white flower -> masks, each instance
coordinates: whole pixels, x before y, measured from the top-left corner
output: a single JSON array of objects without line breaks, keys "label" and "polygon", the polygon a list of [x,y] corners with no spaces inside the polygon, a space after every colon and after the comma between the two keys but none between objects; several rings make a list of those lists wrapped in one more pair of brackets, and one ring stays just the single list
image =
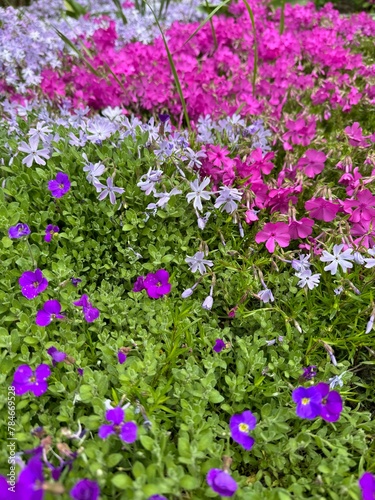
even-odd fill
[{"label": "white flower", "polygon": [[95,186],[97,188],[103,189],[102,190],[98,198],[101,201],[107,197],[109,195],[110,200],[111,204],[115,204],[116,202],[116,197],[115,193],[123,194],[124,190],[125,189],[113,186],[113,181],[112,177],[108,177],[107,180],[107,186],[104,185],[98,182]]},{"label": "white flower", "polygon": [[180,194],[183,192],[176,188],[173,188],[171,192],[170,193],[164,192],[166,193],[156,193],[155,196],[156,198],[160,198],[158,202],[155,204],[159,207],[163,208],[168,203],[171,196],[174,195]]},{"label": "white flower", "polygon": [[364,260],[366,263],[365,268],[371,268],[375,266],[375,250],[373,249],[369,249],[368,252],[372,257],[373,258],[365,258]]},{"label": "white flower", "polygon": [[207,187],[210,182],[210,178],[206,177],[200,184],[198,178],[191,182],[190,185],[192,192],[187,194],[186,197],[189,203],[194,199],[193,205],[196,210],[202,211],[203,208],[201,200],[210,200],[211,193],[203,190]]},{"label": "white flower", "polygon": [[309,269],[310,269],[310,263],[309,261],[310,257],[309,253],[308,255],[300,254],[298,259],[293,259],[291,262],[291,266],[299,273],[301,273]]},{"label": "white flower", "polygon": [[112,121],[117,122],[121,122],[123,116],[122,109],[117,106],[113,108],[112,107],[108,107],[102,110],[102,114],[107,118]]},{"label": "white flower", "polygon": [[22,164],[24,164],[29,168],[31,167],[34,161],[39,165],[45,165],[46,163],[42,158],[49,159],[50,157],[48,149],[44,149],[38,150],[39,140],[38,136],[30,137],[29,144],[23,141],[20,144],[18,148],[19,150],[29,154],[22,160]]},{"label": "white flower", "polygon": [[350,261],[354,260],[354,256],[352,254],[353,249],[349,248],[343,252],[340,251],[344,248],[344,243],[339,245],[334,245],[332,254],[324,250],[323,255],[320,259],[323,262],[330,262],[330,264],[324,267],[324,271],[330,271],[333,276],[337,273],[338,268],[339,264],[344,272],[347,272],[347,269],[352,268],[353,264]]},{"label": "white flower", "polygon": [[311,270],[309,269],[308,269],[300,273],[295,274],[301,280],[298,282],[298,286],[302,288],[306,286],[311,290],[319,285],[320,279],[321,274],[315,274],[313,275]]},{"label": "white flower", "polygon": [[185,260],[189,265],[190,266],[190,270],[194,273],[198,270],[199,270],[200,274],[205,274],[206,270],[205,266],[213,267],[213,261],[204,259],[204,252],[199,251],[195,255],[191,257],[187,256]]},{"label": "white flower", "polygon": [[230,188],[226,186],[222,186],[220,189],[220,194],[215,203],[215,208],[220,208],[222,205],[224,210],[228,213],[233,213],[237,208],[237,203],[234,201],[240,201],[242,197],[241,192],[236,188]]},{"label": "white flower", "polygon": [[52,133],[52,129],[45,125],[45,122],[42,121],[37,123],[36,128],[31,128],[28,133],[28,135],[32,138],[37,138],[37,139],[42,141],[43,143],[47,141],[48,137],[49,134]]}]

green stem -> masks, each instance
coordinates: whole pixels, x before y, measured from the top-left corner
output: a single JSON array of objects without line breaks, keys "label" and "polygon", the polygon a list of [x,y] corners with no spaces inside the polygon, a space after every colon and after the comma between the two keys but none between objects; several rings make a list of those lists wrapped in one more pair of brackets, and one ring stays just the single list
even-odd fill
[{"label": "green stem", "polygon": [[249,16],[251,21],[254,40],[254,62],[253,66],[252,85],[253,95],[255,98],[256,83],[258,68],[258,45],[256,32],[256,28],[254,15],[252,10],[247,0],[244,0],[245,5],[249,14]]},{"label": "green stem", "polygon": [[[212,18],[210,18],[209,21],[211,29],[214,45],[214,51],[215,53],[218,47],[218,44],[215,29],[213,23]],[[209,7],[209,5],[208,0],[206,0],[206,6]]]},{"label": "green stem", "polygon": [[33,256],[31,246],[27,238],[26,241],[26,242],[29,252],[32,264],[34,271],[37,268],[36,263]]}]

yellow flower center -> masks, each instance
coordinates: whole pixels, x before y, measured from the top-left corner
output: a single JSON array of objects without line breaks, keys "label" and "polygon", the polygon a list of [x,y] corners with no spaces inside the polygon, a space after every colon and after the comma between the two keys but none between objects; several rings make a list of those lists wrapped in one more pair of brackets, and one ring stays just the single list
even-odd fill
[{"label": "yellow flower center", "polygon": [[246,424],[245,423],[241,423],[239,426],[239,430],[242,432],[247,433],[249,432],[249,426]]},{"label": "yellow flower center", "polygon": [[305,405],[307,405],[309,403],[310,399],[308,398],[303,398],[302,400],[302,404]]}]

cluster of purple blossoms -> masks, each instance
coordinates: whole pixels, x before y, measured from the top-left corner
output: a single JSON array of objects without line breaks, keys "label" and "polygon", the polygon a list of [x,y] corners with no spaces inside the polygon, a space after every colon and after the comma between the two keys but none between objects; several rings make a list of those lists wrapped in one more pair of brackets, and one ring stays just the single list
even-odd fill
[{"label": "cluster of purple blossoms", "polygon": [[21,292],[28,300],[32,300],[36,297],[46,289],[48,285],[48,281],[43,275],[41,269],[37,269],[34,271],[25,271],[19,279],[19,284],[21,287]]},{"label": "cluster of purple blossoms", "polygon": [[27,365],[20,365],[15,371],[12,385],[15,389],[15,395],[22,395],[29,391],[34,393],[34,395],[38,397],[44,394],[48,388],[47,380],[51,373],[50,367],[45,364],[41,364],[33,371],[31,367]]},{"label": "cluster of purple blossoms", "polygon": [[55,319],[63,319],[66,317],[61,314],[61,304],[56,300],[49,300],[44,303],[43,308],[37,312],[36,319],[35,321],[37,325],[43,327],[47,326]]},{"label": "cluster of purple blossoms", "polygon": [[133,292],[140,292],[145,289],[147,293],[150,298],[156,299],[160,298],[165,295],[169,294],[171,290],[171,284],[167,281],[169,281],[169,273],[165,270],[161,269],[154,273],[150,273],[145,277],[142,276],[138,277],[133,287]]},{"label": "cluster of purple blossoms", "polygon": [[18,239],[22,237],[27,236],[31,233],[30,229],[28,225],[23,223],[19,223],[9,228],[8,233],[9,238],[14,239]]},{"label": "cluster of purple blossoms", "polygon": [[101,439],[105,439],[109,436],[113,434],[117,434],[123,442],[130,444],[137,440],[137,433],[138,429],[136,423],[131,421],[127,422],[124,422],[125,414],[124,410],[120,407],[119,407],[108,410],[106,413],[106,419],[112,424],[105,424],[100,427],[98,434]]},{"label": "cluster of purple blossoms", "polygon": [[80,300],[73,302],[74,305],[78,307],[82,307],[83,309],[83,314],[86,321],[90,323],[94,321],[99,317],[100,313],[100,312],[97,308],[93,307],[92,303],[89,301],[88,297],[85,293],[81,298]]},{"label": "cluster of purple blossoms", "polygon": [[315,386],[307,387],[309,388],[299,387],[293,391],[292,395],[293,401],[297,404],[296,413],[300,418],[313,419],[319,416],[329,422],[336,422],[339,418],[343,408],[342,398],[337,391],[330,391],[330,385],[322,382]]},{"label": "cluster of purple blossoms", "polygon": [[58,172],[55,179],[49,181],[48,184],[48,188],[50,191],[52,196],[56,198],[60,198],[66,194],[70,189],[71,185],[68,175],[62,172]]}]

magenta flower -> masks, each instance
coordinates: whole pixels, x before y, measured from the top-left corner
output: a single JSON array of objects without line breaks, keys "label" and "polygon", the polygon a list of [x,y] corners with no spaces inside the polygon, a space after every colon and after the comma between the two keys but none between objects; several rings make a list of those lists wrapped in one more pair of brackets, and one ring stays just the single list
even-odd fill
[{"label": "magenta flower", "polygon": [[139,276],[134,284],[132,291],[135,292],[140,292],[144,290],[145,288],[144,283],[144,279],[146,279],[142,276]]},{"label": "magenta flower", "polygon": [[35,372],[27,365],[22,365],[17,368],[15,372],[12,384],[15,388],[15,395],[22,395],[29,391],[34,393],[34,395],[38,397],[44,394],[48,390],[48,385],[46,381],[51,374],[50,367],[45,364],[41,364],[36,368]]},{"label": "magenta flower", "polygon": [[119,364],[123,364],[126,361],[127,357],[127,356],[123,351],[119,350],[117,354]]},{"label": "magenta flower", "polygon": [[97,308],[93,307],[92,303],[89,301],[88,297],[85,293],[80,300],[73,302],[74,305],[78,307],[82,307],[83,309],[83,313],[84,317],[87,322],[92,322],[96,320],[99,316],[100,312]]},{"label": "magenta flower", "polygon": [[148,500],[167,500],[167,498],[165,496],[156,494],[157,495],[153,495],[148,498]]},{"label": "magenta flower", "polygon": [[369,472],[365,472],[361,477],[359,480],[359,486],[361,490],[362,496],[362,500],[374,500],[375,496],[375,476]]},{"label": "magenta flower", "polygon": [[60,198],[66,194],[70,189],[71,185],[68,175],[62,172],[58,172],[56,176],[56,179],[48,181],[48,188],[51,192],[52,196],[56,198]]},{"label": "magenta flower", "polygon": [[98,500],[100,493],[100,489],[98,484],[94,481],[84,478],[86,479],[79,480],[75,485],[70,492],[70,497],[74,500]]},{"label": "magenta flower", "polygon": [[222,351],[225,347],[226,345],[224,341],[220,339],[216,339],[215,344],[213,348],[214,351],[218,353]]},{"label": "magenta flower", "polygon": [[313,419],[320,415],[321,409],[321,405],[322,397],[321,393],[316,386],[306,388],[304,387],[299,387],[293,391],[292,396],[294,402],[297,403],[296,413],[300,418]]},{"label": "magenta flower", "polygon": [[21,287],[21,292],[28,300],[32,300],[36,297],[46,289],[48,285],[47,279],[43,277],[42,271],[39,268],[34,271],[25,271],[19,279],[19,284]]},{"label": "magenta flower", "polygon": [[43,308],[37,312],[36,319],[35,321],[37,325],[43,327],[47,326],[55,319],[64,319],[64,315],[60,314],[61,310],[61,304],[56,300],[49,300],[44,303]]},{"label": "magenta flower", "polygon": [[342,411],[343,407],[342,399],[340,395],[337,391],[330,391],[330,385],[322,382],[315,387],[320,393],[322,399],[321,404],[321,409],[320,416],[325,420],[329,422],[336,422],[339,418]]},{"label": "magenta flower", "polygon": [[214,468],[209,471],[206,477],[206,481],[213,491],[224,497],[229,497],[233,496],[236,491],[238,487],[236,482],[229,474],[229,473],[223,470]]},{"label": "magenta flower", "polygon": [[351,214],[350,215],[349,221],[355,223],[360,223],[366,221],[371,221],[375,216],[375,197],[368,188],[357,193],[357,200],[348,199],[343,202],[344,210],[347,214]]},{"label": "magenta flower", "polygon": [[150,298],[157,299],[171,292],[171,285],[172,284],[168,283],[169,277],[169,273],[165,270],[162,269],[153,274],[149,273],[144,280],[144,287],[147,293]]},{"label": "magenta flower", "polygon": [[58,351],[58,349],[53,346],[48,349],[47,348],[47,352],[52,358],[52,363],[54,367],[58,362],[63,362],[66,358],[67,357],[66,353],[62,352],[63,351]]},{"label": "magenta flower", "polygon": [[359,123],[358,122],[354,122],[352,126],[347,126],[344,130],[344,131],[348,137],[349,141],[349,144],[355,147],[366,147],[367,143],[364,137],[363,138],[362,128],[361,128]]},{"label": "magenta flower", "polygon": [[53,238],[54,234],[59,232],[59,228],[60,227],[50,224],[46,226],[45,233],[44,241],[49,242],[51,242],[52,238]]},{"label": "magenta flower", "polygon": [[99,428],[98,434],[101,439],[105,439],[109,436],[113,434],[117,434],[120,438],[120,439],[126,443],[133,443],[137,438],[137,431],[138,429],[136,423],[131,421],[129,422],[124,422],[125,412],[121,407],[117,407],[106,412],[106,419],[113,424],[108,425],[106,423]]},{"label": "magenta flower", "polygon": [[24,468],[20,472],[16,483],[12,492],[10,486],[7,480],[4,476],[0,476],[0,491],[2,495],[2,500],[43,500],[45,492],[42,488],[44,480],[43,473],[43,465],[39,454],[32,457]]},{"label": "magenta flower", "polygon": [[298,221],[294,219],[289,222],[289,233],[292,240],[305,238],[311,235],[312,231],[312,227],[314,226],[314,221],[311,219],[305,217]]},{"label": "magenta flower", "polygon": [[307,177],[312,178],[319,174],[323,171],[324,167],[324,163],[327,159],[326,155],[322,152],[314,150],[307,150],[304,157],[300,158],[298,162],[298,167],[304,172]]},{"label": "magenta flower", "polygon": [[246,450],[249,451],[253,446],[255,441],[254,438],[249,435],[250,430],[254,429],[256,425],[256,417],[250,412],[252,411],[247,410],[240,414],[236,414],[231,417],[229,423],[231,435],[232,439],[239,444]]},{"label": "magenta flower", "polygon": [[315,219],[320,220],[327,222],[334,220],[336,216],[340,209],[340,206],[337,204],[324,199],[325,198],[313,198],[305,203],[305,209],[310,212],[310,216]]},{"label": "magenta flower", "polygon": [[9,227],[8,234],[9,238],[16,239],[29,235],[31,232],[29,227],[27,224],[19,223],[14,226]]},{"label": "magenta flower", "polygon": [[287,224],[283,222],[278,222],[276,223],[266,223],[262,230],[257,233],[255,237],[256,243],[266,242],[266,247],[269,252],[272,253],[275,251],[275,243],[277,243],[283,248],[288,246],[290,242],[289,228]]}]

